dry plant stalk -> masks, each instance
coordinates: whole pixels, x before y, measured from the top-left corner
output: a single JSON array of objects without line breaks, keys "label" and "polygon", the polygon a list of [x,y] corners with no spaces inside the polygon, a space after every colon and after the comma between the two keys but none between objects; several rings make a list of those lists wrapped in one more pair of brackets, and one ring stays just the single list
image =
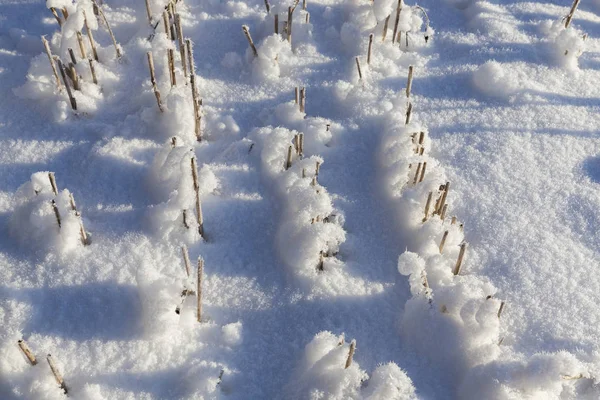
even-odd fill
[{"label": "dry plant stalk", "polygon": [[97,4],[95,0],[92,0],[93,4],[98,8],[98,11],[100,15],[105,23],[110,36],[116,51],[117,58],[121,58],[122,55],[120,50],[118,46],[113,32],[103,11]]},{"label": "dry plant stalk", "polygon": [[352,340],[350,346],[348,356],[345,365],[345,369],[348,369],[351,365],[353,360],[353,356],[355,352],[356,344],[356,340]]},{"label": "dry plant stalk", "polygon": [[460,272],[465,252],[466,248],[466,243],[463,242],[460,246],[460,250],[458,258],[454,269],[453,272],[454,275],[458,275]]},{"label": "dry plant stalk", "polygon": [[84,24],[86,28],[86,32],[89,40],[93,55],[95,60],[98,61],[98,56],[97,51],[93,37],[93,35],[88,23],[86,15],[85,10],[83,12],[84,20]]},{"label": "dry plant stalk", "polygon": [[439,250],[440,254],[442,253],[444,248],[445,244],[449,231],[447,229],[444,233],[439,246]]},{"label": "dry plant stalk", "polygon": [[69,200],[72,212],[73,211],[77,211],[77,209],[73,194],[71,193],[69,193]]},{"label": "dry plant stalk", "polygon": [[319,161],[316,161],[315,176],[318,177],[320,170],[320,165],[321,165]]},{"label": "dry plant stalk", "polygon": [[292,163],[292,152],[293,146],[290,145],[288,148],[285,165],[285,170],[287,170],[291,167]]},{"label": "dry plant stalk", "polygon": [[[324,260],[323,251],[320,251],[319,257],[319,261],[317,265],[317,270],[319,271],[323,271],[324,269]],[[314,177],[313,180],[314,182]]]},{"label": "dry plant stalk", "polygon": [[92,77],[93,81],[94,84],[98,84],[97,77],[95,71],[94,62],[91,58],[87,61],[89,61],[89,64]]},{"label": "dry plant stalk", "polygon": [[162,16],[164,29],[167,39],[171,40],[169,25],[169,19],[167,11],[165,11],[167,10],[163,11]]},{"label": "dry plant stalk", "polygon": [[175,23],[177,32],[180,55],[182,65],[185,79],[187,80],[188,73],[187,70],[187,66],[185,54],[185,49],[181,19],[180,15],[176,13],[175,18]]},{"label": "dry plant stalk", "polygon": [[299,134],[296,134],[294,137],[293,141],[294,147],[296,151],[296,154],[299,155],[300,153],[300,147],[299,138]]},{"label": "dry plant stalk", "polygon": [[453,216],[451,220],[451,225],[455,225],[457,221],[457,217],[455,216]]},{"label": "dry plant stalk", "polygon": [[152,17],[151,10],[149,2],[149,0],[145,0],[145,4],[146,8],[148,21],[151,26],[152,24]]},{"label": "dry plant stalk", "polygon": [[362,74],[359,59],[359,57],[355,57],[356,64],[358,72],[359,77],[359,81],[363,80],[362,79]]},{"label": "dry plant stalk", "polygon": [[174,3],[172,1],[168,3],[167,12],[168,10],[168,12],[170,32],[170,39],[174,41],[175,39],[176,41],[176,33],[173,22],[174,20],[175,11],[174,7]]},{"label": "dry plant stalk", "polygon": [[68,10],[67,12],[66,8],[62,8],[61,11],[61,12],[63,15],[63,17],[66,23],[67,18],[68,20],[69,15]]},{"label": "dry plant stalk", "polygon": [[250,34],[248,26],[244,25],[243,24],[242,29],[249,43],[249,45],[253,52],[254,56],[254,57],[258,57],[258,53],[252,38]]},{"label": "dry plant stalk", "polygon": [[70,76],[72,80],[74,90],[80,90],[79,77],[73,63],[70,63],[69,67],[70,69]]},{"label": "dry plant stalk", "polygon": [[413,179],[413,185],[417,185],[416,184],[420,175],[420,173],[422,166],[422,164],[423,163],[419,162],[417,167],[415,175]]},{"label": "dry plant stalk", "polygon": [[440,219],[443,221],[445,219],[446,211],[447,213],[448,204],[444,204],[444,205],[440,214]]},{"label": "dry plant stalk", "polygon": [[161,112],[165,112],[162,105],[160,93],[157,86],[155,75],[154,63],[153,61],[152,52],[147,52],[147,57],[150,73],[151,82],[153,89],[157,102],[158,107]]},{"label": "dry plant stalk", "polygon": [[83,41],[82,33],[79,31],[77,31],[76,34],[79,47],[82,60],[87,58],[87,56],[85,48]]},{"label": "dry plant stalk", "polygon": [[428,218],[429,214],[429,209],[431,204],[433,193],[434,192],[429,192],[425,207],[425,214],[423,219],[422,222],[426,222]]},{"label": "dry plant stalk", "polygon": [[186,49],[187,53],[191,87],[193,100],[194,109],[195,127],[195,134],[198,141],[201,142],[202,140],[201,122],[200,107],[200,102],[195,80],[195,68],[194,64],[192,44],[190,39],[186,39]]},{"label": "dry plant stalk", "polygon": [[77,61],[73,51],[72,48],[68,48],[68,52],[71,59],[71,63],[74,65],[77,65]]},{"label": "dry plant stalk", "polygon": [[418,183],[419,181],[419,183],[423,181],[425,175],[427,164],[427,162],[424,162],[423,164],[423,168],[422,168],[420,177]]},{"label": "dry plant stalk", "polygon": [[305,10],[307,9],[307,0],[303,0],[302,9]]},{"label": "dry plant stalk", "polygon": [[398,0],[396,12],[396,17],[393,32],[392,43],[395,43],[398,30],[400,15],[402,8],[402,0]]},{"label": "dry plant stalk", "polygon": [[79,220],[80,230],[80,234],[81,240],[83,245],[86,246],[90,244],[87,233],[85,230],[81,214],[79,211],[75,211],[75,215],[77,216]]},{"label": "dry plant stalk", "polygon": [[384,24],[382,36],[382,42],[384,42],[386,38],[387,34],[388,27],[390,16],[391,18],[391,14],[386,17]]},{"label": "dry plant stalk", "polygon": [[45,36],[41,36],[49,61],[53,71],[57,86],[60,91],[61,87],[61,84],[56,67],[53,61],[53,57],[50,49],[49,44]]},{"label": "dry plant stalk", "polygon": [[170,79],[171,85],[172,87],[176,86],[175,64],[174,55],[174,49],[170,48],[167,50],[168,58],[168,62],[170,74]]},{"label": "dry plant stalk", "polygon": [[77,109],[77,105],[76,100],[73,96],[71,89],[68,83],[66,73],[64,67],[62,63],[58,57],[56,57],[56,61],[58,64],[64,84],[65,85],[72,109],[76,111]]},{"label": "dry plant stalk", "polygon": [[59,25],[59,27],[62,27],[63,23],[62,19],[61,19],[56,10],[54,7],[51,7],[50,10],[53,15],[57,21]]},{"label": "dry plant stalk", "polygon": [[181,248],[183,258],[187,276],[189,278],[191,274],[191,262],[190,262],[188,249],[186,245],[183,245]]},{"label": "dry plant stalk", "polygon": [[295,87],[295,104],[299,104],[299,87]]},{"label": "dry plant stalk", "polygon": [[274,32],[275,34],[279,34],[279,16],[280,15],[276,14],[274,16]]},{"label": "dry plant stalk", "polygon": [[372,52],[373,39],[374,35],[370,33],[369,38],[368,51],[367,60],[367,64],[370,65]]},{"label": "dry plant stalk", "polygon": [[58,191],[54,172],[49,172],[48,175],[52,190],[55,196],[58,195]]},{"label": "dry plant stalk", "polygon": [[302,87],[300,91],[300,112],[304,113],[305,111],[306,95],[306,91],[305,87]]},{"label": "dry plant stalk", "polygon": [[450,186],[450,182],[446,182],[446,184],[444,187],[444,192],[443,192],[441,200],[436,211],[437,214],[440,214],[446,202],[447,197]]},{"label": "dry plant stalk", "polygon": [[187,210],[183,209],[182,212],[183,224],[186,229],[189,229],[190,227],[187,221]]},{"label": "dry plant stalk", "polygon": [[567,28],[569,27],[575,12],[579,4],[580,0],[574,0],[574,1],[570,10],[570,11],[565,20],[565,28]]},{"label": "dry plant stalk", "polygon": [[299,136],[299,154],[302,159],[304,152],[304,133],[300,133]]},{"label": "dry plant stalk", "polygon": [[310,13],[307,12],[306,15],[305,23],[308,24],[310,21]]},{"label": "dry plant stalk", "polygon": [[59,229],[61,228],[61,220],[60,213],[56,204],[56,202],[55,200],[51,200],[51,206],[52,206]]},{"label": "dry plant stalk", "polygon": [[501,303],[497,314],[498,318],[500,318],[503,311],[505,305],[505,301],[502,301]]},{"label": "dry plant stalk", "polygon": [[28,360],[31,365],[34,366],[38,363],[35,357],[27,345],[24,340],[18,340],[18,345],[21,350]]},{"label": "dry plant stalk", "polygon": [[62,377],[58,369],[55,364],[51,354],[47,354],[47,361],[54,376],[56,381],[64,392],[66,395],[68,392],[68,390],[63,378]]},{"label": "dry plant stalk", "polygon": [[267,13],[268,15],[270,12],[270,8],[271,8],[268,0],[264,0],[265,5]]},{"label": "dry plant stalk", "polygon": [[413,76],[413,71],[414,67],[412,65],[408,67],[410,68],[409,69],[407,82],[406,93],[406,97],[409,98],[411,93],[412,84]]},{"label": "dry plant stalk", "polygon": [[287,40],[291,45],[292,37],[292,33],[293,13],[293,8],[289,6],[288,10],[287,29]]},{"label": "dry plant stalk", "polygon": [[405,125],[408,125],[410,123],[412,111],[412,103],[409,103],[408,106],[406,114]]},{"label": "dry plant stalk", "polygon": [[193,183],[195,194],[196,214],[197,218],[198,230],[200,236],[204,237],[203,219],[203,215],[201,206],[199,190],[199,184],[198,180],[196,160],[195,156],[191,158],[191,164]]},{"label": "dry plant stalk", "polygon": [[198,258],[197,277],[197,321],[200,323],[202,319],[202,284],[203,278],[204,260],[200,257]]}]

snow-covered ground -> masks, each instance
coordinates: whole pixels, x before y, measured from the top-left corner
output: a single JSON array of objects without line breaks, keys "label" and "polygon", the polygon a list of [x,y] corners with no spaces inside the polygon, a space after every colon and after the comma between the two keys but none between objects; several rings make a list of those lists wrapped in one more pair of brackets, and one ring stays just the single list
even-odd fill
[{"label": "snow-covered ground", "polygon": [[[187,0],[174,2],[185,44],[166,36],[162,15],[168,0],[149,0],[152,26],[144,0],[105,1],[101,7],[119,46],[115,49],[101,13],[96,17],[92,0],[0,1],[0,399],[59,399],[65,396],[46,359],[50,353],[71,399],[600,399],[600,232],[600,1],[583,1],[566,29],[569,2],[453,0],[404,1],[398,18],[396,0],[270,0],[268,13],[263,0]],[[80,88],[73,91],[78,111],[73,110],[59,70],[60,90],[41,39],[43,34],[70,74],[69,48],[73,49]],[[197,322],[197,260],[203,260],[201,322]],[[160,106],[150,80],[147,52],[152,52]],[[193,46],[194,80],[191,75],[184,38]],[[291,44],[287,36],[288,7],[294,7]],[[27,344],[38,364],[32,366],[18,344]],[[95,61],[83,14],[97,46]],[[246,26],[256,46],[255,55],[241,27]],[[169,72],[168,51],[172,49],[175,83]],[[197,126],[194,107],[194,84],[200,118]],[[406,91],[410,67],[413,71],[410,95]],[[278,35],[274,34],[274,15],[279,18]],[[189,254],[189,276],[183,254]],[[80,31],[85,58],[77,40]],[[372,55],[367,61],[371,33]]]}]

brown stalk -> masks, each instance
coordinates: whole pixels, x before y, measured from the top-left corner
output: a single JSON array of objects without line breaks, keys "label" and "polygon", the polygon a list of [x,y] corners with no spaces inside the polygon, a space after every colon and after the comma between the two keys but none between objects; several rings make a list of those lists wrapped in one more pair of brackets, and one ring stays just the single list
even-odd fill
[{"label": "brown stalk", "polygon": [[21,350],[28,360],[31,365],[34,366],[38,363],[35,357],[27,345],[24,340],[18,340],[18,345]]},{"label": "brown stalk", "polygon": [[153,61],[152,52],[147,52],[147,57],[150,73],[151,82],[153,89],[157,102],[158,107],[161,112],[165,112],[162,105],[160,93],[157,86],[155,75],[154,63]]}]

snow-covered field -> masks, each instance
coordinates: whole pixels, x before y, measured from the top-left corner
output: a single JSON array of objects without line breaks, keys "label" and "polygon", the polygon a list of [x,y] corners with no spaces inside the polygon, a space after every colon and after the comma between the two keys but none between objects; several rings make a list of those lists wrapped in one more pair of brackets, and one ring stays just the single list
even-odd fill
[{"label": "snow-covered field", "polygon": [[[393,0],[244,0],[105,0],[96,11],[92,0],[0,1],[0,399],[380,399],[600,399],[600,391],[600,95],[600,1],[584,0],[568,22],[570,3],[564,1],[424,0],[418,4]],[[49,59],[41,35],[66,71]],[[148,59],[154,63],[156,88],[151,82]],[[251,47],[242,26],[250,33],[256,50]]]}]

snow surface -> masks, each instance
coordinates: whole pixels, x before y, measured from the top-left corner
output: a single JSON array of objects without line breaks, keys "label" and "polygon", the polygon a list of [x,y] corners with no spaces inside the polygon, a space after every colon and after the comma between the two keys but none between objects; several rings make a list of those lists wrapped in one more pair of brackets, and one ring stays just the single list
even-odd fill
[{"label": "snow surface", "polygon": [[[282,31],[290,2],[272,0],[269,15],[262,0],[187,0],[176,4],[185,36],[192,39],[203,141],[196,141],[192,87],[181,66],[179,46],[164,34],[161,16],[166,0],[149,0],[157,32],[150,28],[143,0],[105,1],[102,7],[119,44],[119,59],[103,21],[95,18],[91,0],[0,1],[0,399],[65,399],[44,358],[51,353],[74,399],[600,399],[600,280],[596,271],[600,261],[600,95],[600,2],[582,2],[568,29],[563,20],[572,5],[565,2],[457,0],[403,2],[398,25],[399,43],[392,44],[397,1],[315,0],[299,2],[293,14],[291,44]],[[82,89],[74,92],[79,111],[73,112],[64,88],[58,91],[40,36],[45,34],[53,53],[66,62],[73,47]],[[78,46],[76,31],[82,31],[86,53],[92,55],[84,25],[84,10],[97,45],[96,84]],[[196,321],[196,259],[204,259],[202,322]],[[163,110],[159,110],[149,76],[146,54],[152,51]],[[449,181],[446,218],[431,214]],[[66,7],[69,17],[61,29],[47,7]],[[170,85],[167,50],[174,49],[177,85]],[[23,338],[39,362],[32,367],[17,345]],[[306,109],[302,112],[294,99],[294,87],[306,88]],[[196,214],[196,192],[202,206],[204,235],[200,235]],[[258,49],[256,58],[241,30],[246,24]],[[192,267],[188,277],[181,248],[188,247]],[[409,65],[415,69],[410,98],[406,92]],[[458,275],[453,274],[462,245],[466,252]],[[273,14],[279,13],[279,36],[273,33]],[[371,63],[366,60],[370,33],[373,39]],[[296,151],[294,141],[303,134],[303,152]],[[48,173],[56,175],[57,194],[51,186]],[[424,206],[430,192],[432,199],[427,219]]]}]

